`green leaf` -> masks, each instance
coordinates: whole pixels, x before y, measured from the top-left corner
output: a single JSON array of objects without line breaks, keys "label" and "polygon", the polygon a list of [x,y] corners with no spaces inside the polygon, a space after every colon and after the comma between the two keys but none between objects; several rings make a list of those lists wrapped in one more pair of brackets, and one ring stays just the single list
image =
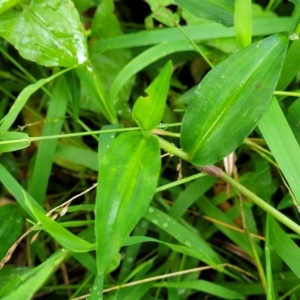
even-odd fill
[{"label": "green leaf", "polygon": [[206,294],[210,294],[221,298],[222,299],[235,299],[233,300],[241,299],[245,299],[243,295],[235,291],[226,288],[212,282],[203,280],[196,280],[192,281],[172,282],[164,282],[156,284],[155,286],[159,287],[163,287],[181,289],[188,289],[200,291],[204,292]]},{"label": "green leaf", "polygon": [[82,85],[87,91],[90,96],[91,100],[96,104],[96,106],[106,119],[112,123],[117,123],[117,118],[115,112],[113,108],[113,102],[109,100],[109,98],[106,92],[102,83],[96,77],[96,75],[93,69],[89,67],[90,68],[77,68],[75,71],[80,80]]},{"label": "green leaf", "polygon": [[234,0],[200,0],[202,1],[194,0],[173,0],[180,6],[197,17],[205,19],[213,20],[224,25],[228,27],[233,25]]},{"label": "green leaf", "polygon": [[189,41],[185,40],[183,41],[179,41],[163,43],[152,47],[146,50],[130,61],[118,74],[114,80],[111,87],[110,93],[110,97],[111,101],[116,98],[119,93],[126,82],[134,75],[145,67],[156,61],[161,58],[166,56],[172,53],[183,51],[189,51],[187,50],[195,51]]},{"label": "green leaf", "polygon": [[270,218],[270,228],[269,226],[271,244],[274,248],[277,253],[295,274],[300,279],[300,250],[298,246],[283,230],[273,218]]},{"label": "green leaf", "polygon": [[0,122],[0,130],[3,131],[7,131],[12,125],[20,112],[25,105],[31,95],[47,83],[66,72],[70,70],[71,69],[68,69],[58,72],[52,76],[44,79],[42,79],[33,84],[29,85],[21,91],[13,105],[11,107],[9,111],[5,116]]},{"label": "green leaf", "polygon": [[44,230],[50,234],[54,239],[64,247],[69,250],[75,252],[87,252],[93,250],[93,245],[84,240],[78,237],[67,230],[62,226],[53,220],[38,209],[32,206],[25,192],[23,191],[25,202],[27,206],[35,217],[42,225]]},{"label": "green leaf", "polygon": [[0,15],[0,35],[13,44],[24,58],[46,66],[61,66],[68,67],[86,62],[88,56],[86,46],[85,38],[79,15],[71,0],[62,1],[58,0],[46,1],[39,0],[37,1],[22,1],[23,3],[19,5],[19,10],[9,10]]},{"label": "green leaf", "polygon": [[81,165],[90,168],[91,170],[98,171],[98,159],[97,154],[96,152],[89,149],[87,149],[71,145],[67,145],[59,144],[56,149],[55,156],[55,158],[63,159],[73,163]]},{"label": "green leaf", "polygon": [[97,246],[97,265],[98,273],[104,273],[117,254],[123,242],[128,236],[146,210],[153,195],[154,195],[160,169],[160,155],[159,146],[157,140],[151,136],[146,140],[140,132],[129,132],[119,136],[112,144],[106,152],[100,166],[96,200],[96,222],[95,226]]},{"label": "green leaf", "polygon": [[[49,180],[52,168],[53,160],[58,142],[58,139],[49,139],[40,141],[35,160],[34,165],[31,171],[31,175],[28,186],[28,191],[35,200],[40,203],[44,203]],[[66,113],[68,102],[70,96],[65,79],[62,75],[56,81],[48,108],[46,119],[51,120],[58,120],[55,122],[47,122],[43,128],[42,136],[59,135],[61,131],[64,122],[64,118]]]},{"label": "green leaf", "polygon": [[[27,204],[24,200],[24,191],[22,187],[18,182],[4,166],[0,163],[0,180],[3,185],[14,197],[20,206],[21,207],[25,210],[27,214],[34,218],[34,214],[32,212],[31,208],[29,208]],[[30,196],[32,195],[27,194],[27,200],[30,201],[31,205],[32,206],[41,211],[43,211],[43,208]]]},{"label": "green leaf", "polygon": [[22,0],[0,0],[0,14],[1,14],[10,8],[14,6],[19,2]]},{"label": "green leaf", "polygon": [[183,121],[181,135],[181,146],[191,157],[192,163],[203,166],[215,163],[235,150],[253,129],[270,104],[279,76],[289,39],[284,35],[278,34],[269,37],[246,48],[234,54],[216,67],[203,79],[196,90],[193,98],[187,108]]},{"label": "green leaf", "polygon": [[[27,147],[30,145],[30,141],[29,137],[26,133],[20,132],[0,132],[0,153],[9,152],[19,150]],[[19,143],[18,140],[23,140]],[[15,143],[13,142],[15,139]]]},{"label": "green leaf", "polygon": [[[107,49],[118,49],[143,46],[151,45],[155,44],[179,41],[186,41],[186,37],[176,28],[162,28],[164,29],[137,31],[138,32],[105,39],[95,42],[95,51],[101,52]],[[189,38],[195,41],[212,39],[217,38],[235,37],[235,32],[234,28],[227,28],[217,23],[211,23],[209,24],[202,24],[190,26],[182,26]],[[270,18],[254,19],[252,23],[253,24],[252,35],[255,36],[263,36],[288,31],[293,24],[293,18],[289,17],[282,17],[278,18]],[[297,55],[295,59],[299,59]]]},{"label": "green leaf", "polygon": [[144,215],[144,218],[151,222],[156,226],[163,230],[173,237],[185,246],[184,247],[177,245],[166,244],[177,251],[197,258],[202,261],[210,265],[216,266],[216,264],[221,262],[221,260],[217,253],[213,250],[209,244],[203,239],[201,235],[195,233],[188,229],[177,221],[172,218],[168,215],[157,209],[151,206],[150,206]]},{"label": "green leaf", "polygon": [[[130,49],[122,49],[106,50],[100,53],[96,53],[93,46],[90,51],[91,61],[92,67],[96,77],[102,84],[107,94],[108,94],[114,79],[127,63],[131,61],[133,57],[132,53]],[[92,35],[97,41],[116,36],[122,36],[123,34],[118,18],[115,14],[114,1],[112,0],[104,0],[98,7],[95,13],[92,24]],[[123,85],[122,88],[116,98],[110,100],[119,117],[132,121],[131,114],[131,110],[128,102],[132,87],[134,83],[134,77]]]},{"label": "green leaf", "polygon": [[148,94],[145,97],[141,96],[138,98],[133,108],[133,117],[139,126],[143,131],[149,131],[157,127],[162,119],[165,107],[166,99],[168,94],[170,82],[172,71],[172,64],[170,60],[159,73],[159,74],[145,91]]},{"label": "green leaf", "polygon": [[0,260],[4,257],[7,251],[18,238],[22,231],[24,224],[24,220],[22,210],[16,205],[11,204],[7,204],[0,207],[0,218],[1,222],[0,233]]},{"label": "green leaf", "polygon": [[258,124],[261,132],[276,161],[279,165],[282,172],[289,185],[292,192],[298,204],[298,209],[300,206],[300,188],[298,179],[300,175],[300,148],[286,119],[275,97],[274,97],[269,108]]},{"label": "green leaf", "polygon": [[[28,300],[32,299],[33,295],[39,290],[46,281],[55,271],[63,262],[65,260],[69,253],[63,249],[55,253],[43,263],[22,275],[21,276],[21,281],[15,289],[11,289],[9,294],[7,294],[3,297],[0,298],[3,300],[17,300],[21,299],[24,300]],[[11,282],[7,283],[11,285]]]}]

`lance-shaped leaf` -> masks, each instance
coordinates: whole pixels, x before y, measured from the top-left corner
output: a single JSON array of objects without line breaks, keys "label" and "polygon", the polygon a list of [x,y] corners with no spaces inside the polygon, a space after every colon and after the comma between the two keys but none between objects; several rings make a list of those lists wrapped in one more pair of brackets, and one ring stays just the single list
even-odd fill
[{"label": "lance-shaped leaf", "polygon": [[192,163],[203,166],[215,163],[235,150],[255,127],[260,118],[267,109],[271,101],[278,79],[288,43],[287,37],[282,34],[276,34],[252,45],[234,54],[211,71],[207,75],[198,86],[183,118],[181,137],[181,146],[191,157]]},{"label": "lance-shaped leaf", "polygon": [[10,42],[20,53],[24,58],[46,66],[63,66],[67,67],[84,63],[87,59],[87,53],[86,44],[81,21],[78,13],[71,0],[60,1],[62,0],[40,1],[22,1],[17,10],[8,10],[0,15],[0,35]]},{"label": "lance-shaped leaf", "polygon": [[97,268],[99,274],[105,272],[118,253],[121,246],[139,220],[144,214],[155,191],[160,169],[160,154],[158,142],[155,137],[151,136],[146,138],[139,132],[129,132],[119,136],[107,150],[100,166],[96,200],[96,223],[95,228],[96,232]]},{"label": "lance-shaped leaf", "polygon": [[213,20],[217,22],[221,23],[226,26],[232,26],[234,22],[234,0],[200,0],[202,1],[196,0],[173,0],[181,7],[194,15],[199,18]]},{"label": "lance-shaped leaf", "polygon": [[159,74],[150,85],[146,90],[147,96],[140,96],[137,100],[133,108],[133,117],[141,129],[145,131],[149,131],[155,128],[159,124],[162,119],[165,107],[166,100],[169,89],[170,82],[172,71],[172,64],[170,60],[164,67]]}]

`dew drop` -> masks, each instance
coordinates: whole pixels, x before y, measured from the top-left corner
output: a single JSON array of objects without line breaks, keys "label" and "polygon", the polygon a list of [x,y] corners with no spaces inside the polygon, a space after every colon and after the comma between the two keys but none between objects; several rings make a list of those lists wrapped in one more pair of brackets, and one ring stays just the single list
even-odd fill
[{"label": "dew drop", "polygon": [[185,242],[184,240],[184,245],[189,248],[193,247],[192,246],[192,244],[190,240],[186,240]]},{"label": "dew drop", "polygon": [[170,225],[166,222],[162,224],[162,227],[166,228]]},{"label": "dew drop", "polygon": [[148,207],[148,212],[151,213],[155,212],[154,211],[154,210],[151,206],[149,209]]},{"label": "dew drop", "polygon": [[153,224],[158,224],[158,220],[154,219],[152,220]]}]

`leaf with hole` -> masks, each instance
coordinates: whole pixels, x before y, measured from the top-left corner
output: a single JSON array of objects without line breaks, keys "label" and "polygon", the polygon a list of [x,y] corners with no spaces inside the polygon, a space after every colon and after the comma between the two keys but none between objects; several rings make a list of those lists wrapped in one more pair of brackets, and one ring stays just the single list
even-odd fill
[{"label": "leaf with hole", "polygon": [[162,119],[165,107],[166,99],[168,94],[170,82],[172,71],[172,64],[170,60],[164,67],[159,74],[145,91],[147,94],[147,96],[140,96],[137,100],[133,108],[133,117],[139,126],[143,131],[149,131],[153,129],[158,125]]}]

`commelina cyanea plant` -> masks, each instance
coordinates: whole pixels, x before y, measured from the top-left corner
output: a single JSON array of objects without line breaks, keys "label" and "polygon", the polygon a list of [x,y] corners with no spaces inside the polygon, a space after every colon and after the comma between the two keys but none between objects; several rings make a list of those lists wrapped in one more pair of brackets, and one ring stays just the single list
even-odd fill
[{"label": "commelina cyanea plant", "polygon": [[0,0],[0,180],[1,184],[0,211],[0,298],[8,300],[31,299],[168,299],[173,300],[206,299],[296,299],[300,297],[299,281],[300,275],[299,222],[300,200],[300,85],[300,1],[198,0],[95,1],[91,0]]}]

